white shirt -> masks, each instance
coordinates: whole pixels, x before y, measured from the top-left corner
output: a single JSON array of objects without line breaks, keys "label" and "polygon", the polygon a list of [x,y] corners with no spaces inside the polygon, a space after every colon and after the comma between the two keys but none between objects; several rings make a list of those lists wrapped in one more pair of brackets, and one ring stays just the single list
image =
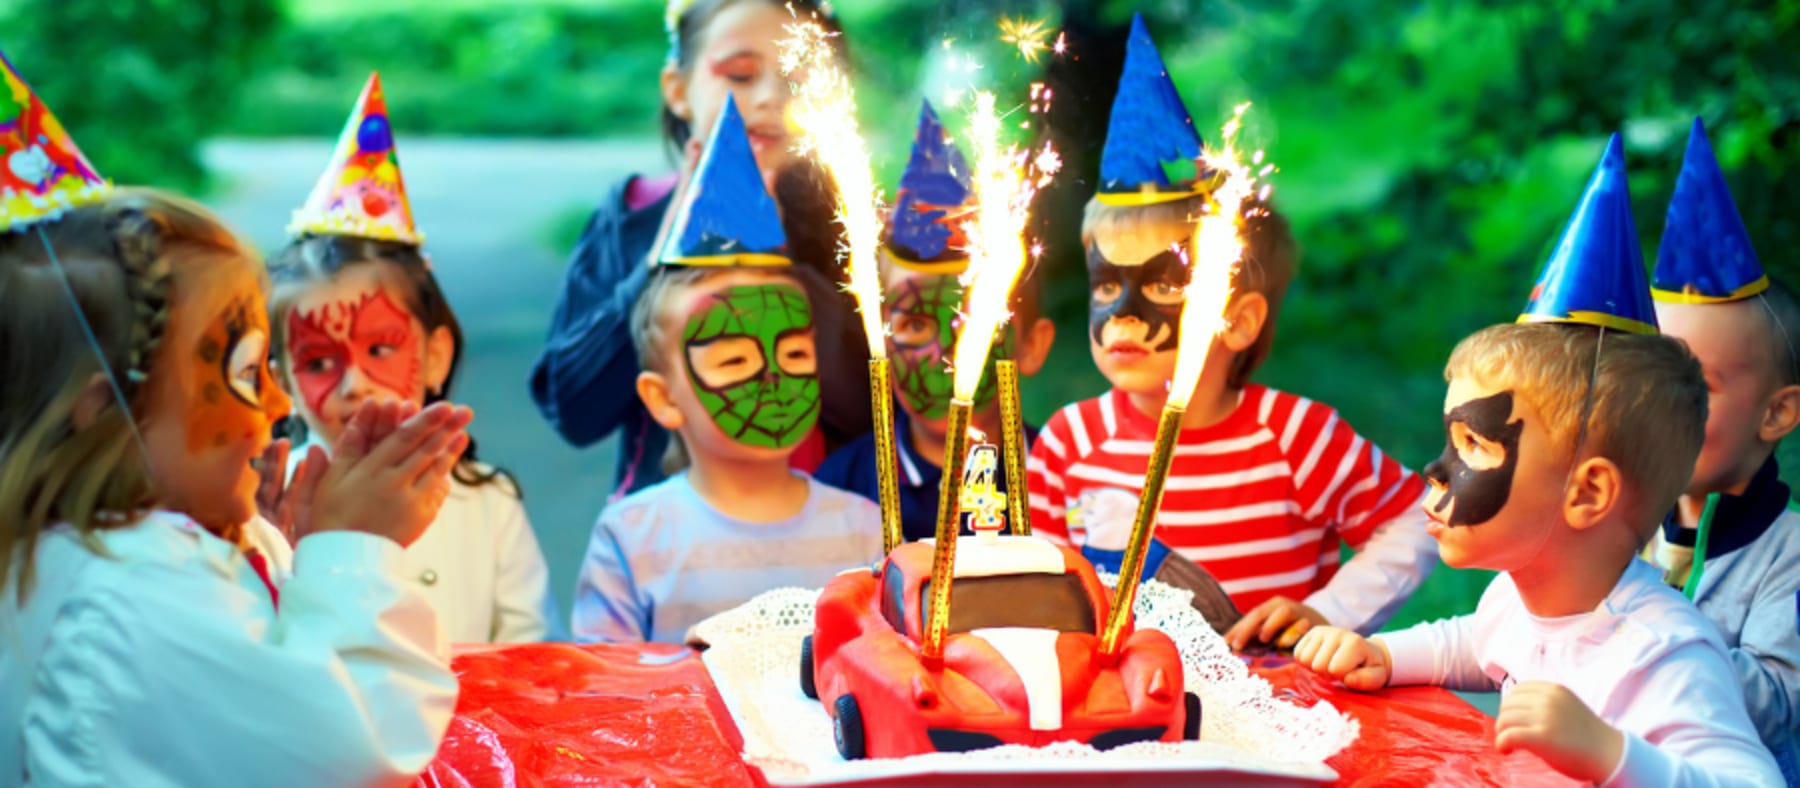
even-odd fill
[{"label": "white shirt", "polygon": [[404,785],[430,763],[452,715],[458,687],[437,644],[436,619],[425,599],[404,581],[401,548],[390,540],[362,533],[330,532],[305,537],[294,554],[294,573],[281,589],[279,613],[240,550],[178,514],[158,512],[131,526],[94,534],[108,557],[90,551],[70,527],[45,533],[35,548],[35,583],[21,606],[13,571],[0,604],[0,773],[0,784],[175,786],[347,786]]},{"label": "white shirt", "polygon": [[[562,636],[551,622],[560,622],[550,590],[547,565],[516,488],[505,476],[472,488],[452,479],[451,491],[433,524],[405,551],[405,576],[424,594],[438,614],[441,628],[451,643],[532,643]],[[290,474],[305,455],[304,448],[290,453]],[[484,475],[493,469],[477,462],[471,469]],[[247,542],[261,546],[254,532],[247,530]],[[274,564],[281,564],[277,550],[266,550]]]},{"label": "white shirt", "polygon": [[1740,686],[1715,627],[1682,595],[1662,583],[1659,570],[1634,558],[1606,599],[1593,612],[1550,619],[1534,617],[1526,609],[1510,576],[1502,573],[1491,582],[1474,613],[1380,636],[1393,657],[1390,685],[1436,684],[1458,689],[1507,692],[1520,681],[1554,682],[1572,691],[1596,715],[1625,734],[1624,755],[1605,785],[1642,786],[1782,785],[1782,777],[1747,715]]}]

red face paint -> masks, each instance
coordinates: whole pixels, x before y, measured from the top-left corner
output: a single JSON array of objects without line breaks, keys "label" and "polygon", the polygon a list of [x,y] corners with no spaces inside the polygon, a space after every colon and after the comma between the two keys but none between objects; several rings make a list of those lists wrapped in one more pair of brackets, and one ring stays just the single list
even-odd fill
[{"label": "red face paint", "polygon": [[420,393],[420,341],[411,315],[393,303],[382,290],[375,290],[354,301],[331,302],[306,312],[296,309],[289,313],[287,344],[293,379],[307,407],[315,414],[322,413],[325,400],[342,385],[345,375],[354,370],[360,381],[387,391],[407,401],[416,401]]}]

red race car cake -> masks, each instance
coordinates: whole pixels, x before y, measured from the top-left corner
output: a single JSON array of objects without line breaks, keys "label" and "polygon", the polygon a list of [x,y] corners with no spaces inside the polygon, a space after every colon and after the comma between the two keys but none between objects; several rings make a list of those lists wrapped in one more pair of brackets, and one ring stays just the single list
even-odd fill
[{"label": "red race car cake", "polygon": [[822,592],[816,606],[814,633],[802,642],[800,684],[807,696],[822,700],[832,718],[837,747],[845,759],[902,757],[932,752],[967,751],[1009,744],[1036,746],[1075,740],[1102,750],[1136,742],[1198,739],[1201,715],[1199,696],[1184,690],[1183,665],[1175,643],[1161,630],[1131,630],[1113,656],[1103,654],[1101,634],[1112,596],[1080,553],[1033,537],[984,534],[954,551],[948,622],[940,660],[927,659],[922,652],[937,544],[930,540],[899,545],[874,570],[840,573]]}]

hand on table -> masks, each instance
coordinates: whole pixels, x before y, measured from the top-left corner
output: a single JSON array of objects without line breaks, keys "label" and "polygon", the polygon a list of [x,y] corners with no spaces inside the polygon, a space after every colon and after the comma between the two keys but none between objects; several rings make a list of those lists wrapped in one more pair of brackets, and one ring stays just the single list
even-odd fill
[{"label": "hand on table", "polygon": [[465,429],[473,417],[469,408],[439,402],[421,411],[409,403],[363,403],[347,421],[329,466],[295,490],[310,508],[299,535],[326,530],[351,530],[385,536],[405,547],[411,545],[434,520],[451,487],[449,475],[469,442]]},{"label": "hand on table", "polygon": [[1307,632],[1314,628],[1328,623],[1321,613],[1297,601],[1281,595],[1263,602],[1245,615],[1224,634],[1228,644],[1235,650],[1242,651],[1253,642],[1268,643],[1283,649],[1294,647]]},{"label": "hand on table", "polygon": [[1340,680],[1350,689],[1362,691],[1374,691],[1385,687],[1391,675],[1391,658],[1384,644],[1377,640],[1368,639],[1352,631],[1326,626],[1314,628],[1301,638],[1294,652],[1294,660],[1313,670]]},{"label": "hand on table", "polygon": [[1610,777],[1623,755],[1625,743],[1623,735],[1597,716],[1566,687],[1548,682],[1531,681],[1519,683],[1502,700],[1496,722],[1495,746],[1503,754],[1518,750],[1531,752],[1553,768],[1571,777],[1598,784]]}]

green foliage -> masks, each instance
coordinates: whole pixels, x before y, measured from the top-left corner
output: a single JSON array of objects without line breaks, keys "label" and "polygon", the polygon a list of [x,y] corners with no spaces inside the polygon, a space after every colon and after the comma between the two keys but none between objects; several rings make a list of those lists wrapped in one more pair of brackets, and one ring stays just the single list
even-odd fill
[{"label": "green foliage", "polygon": [[6,30],[6,54],[31,86],[39,93],[101,173],[119,183],[147,183],[189,190],[203,186],[204,173],[198,155],[198,142],[218,132],[228,119],[237,90],[255,66],[259,42],[280,23],[280,12],[275,0],[11,0],[0,3],[0,29]]}]

